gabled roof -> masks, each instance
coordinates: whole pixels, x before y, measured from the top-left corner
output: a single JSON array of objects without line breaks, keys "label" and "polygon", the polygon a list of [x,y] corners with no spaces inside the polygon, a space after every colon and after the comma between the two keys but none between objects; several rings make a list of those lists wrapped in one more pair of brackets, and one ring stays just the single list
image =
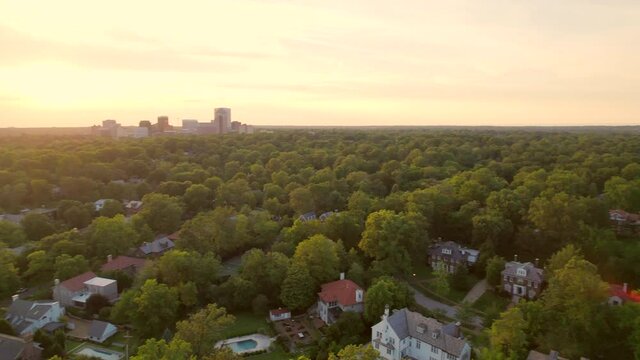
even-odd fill
[{"label": "gabled roof", "polygon": [[114,325],[110,324],[110,323],[97,320],[93,320],[90,325],[90,328],[88,334],[89,337],[101,339],[104,335],[106,330],[110,327],[114,327]]},{"label": "gabled roof", "polygon": [[127,269],[130,268],[134,268],[136,272],[140,269],[145,266],[148,260],[126,256],[119,256],[114,259],[102,265],[101,271],[114,271]]},{"label": "gabled roof", "polygon": [[459,357],[467,343],[465,340],[459,337],[459,328],[456,324],[445,325],[432,318],[428,318],[419,313],[410,311],[406,308],[396,311],[386,319],[389,324],[400,340],[411,337],[436,347],[448,353]]},{"label": "gabled roof", "polygon": [[30,301],[18,299],[14,300],[7,310],[7,315],[29,319],[34,319],[38,320],[51,309],[52,305],[56,303],[55,301]]},{"label": "gabled roof", "polygon": [[635,223],[640,221],[640,214],[638,214],[630,213],[620,209],[611,209],[613,210],[609,210],[609,215],[611,220],[617,220],[631,222]]},{"label": "gabled roof", "polygon": [[[433,256],[448,256],[452,258],[457,261],[461,261],[462,260],[474,263],[477,261],[477,257],[479,253],[478,250],[466,248],[453,241],[447,241],[443,242],[438,242],[432,245],[429,249],[429,254]],[[446,249],[450,250],[451,254],[443,254],[441,250]]]},{"label": "gabled roof", "polygon": [[[502,276],[511,276],[519,278],[522,278],[540,283],[544,280],[544,270],[536,267],[535,265],[529,262],[521,263],[516,261],[512,261],[505,264],[505,268],[502,272]],[[517,270],[521,268],[526,269],[526,276],[521,276],[517,274]]]},{"label": "gabled roof", "polygon": [[270,315],[275,316],[281,315],[283,314],[290,313],[290,310],[289,310],[285,308],[278,308],[280,309],[276,309],[270,310]]},{"label": "gabled roof", "polygon": [[26,345],[26,341],[20,338],[0,333],[0,360],[12,360],[19,359],[23,353]]},{"label": "gabled roof", "polygon": [[93,278],[97,277],[95,273],[89,271],[74,277],[66,280],[60,283],[59,285],[69,290],[70,291],[75,292],[83,290],[85,286],[85,282]]},{"label": "gabled roof", "polygon": [[143,243],[143,245],[139,247],[139,250],[145,255],[160,253],[171,249],[176,246],[173,241],[166,236],[162,236],[157,238],[151,242],[147,242]]},{"label": "gabled roof", "polygon": [[318,294],[321,300],[326,303],[336,301],[343,306],[349,306],[359,303],[356,299],[356,290],[364,290],[351,280],[345,279],[323,284],[321,288],[321,292]]}]

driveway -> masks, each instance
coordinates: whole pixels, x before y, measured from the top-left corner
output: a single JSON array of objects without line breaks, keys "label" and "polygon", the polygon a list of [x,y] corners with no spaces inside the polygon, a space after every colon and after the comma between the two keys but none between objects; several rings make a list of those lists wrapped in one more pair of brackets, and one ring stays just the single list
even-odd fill
[{"label": "driveway", "polygon": [[[409,289],[411,289],[414,293],[414,298],[417,304],[422,306],[432,311],[439,311],[444,313],[448,317],[452,319],[457,319],[457,315],[458,311],[457,308],[440,302],[424,295],[424,294],[409,285]],[[481,328],[483,327],[482,320],[480,317],[476,316],[472,318],[471,323],[475,325],[476,327]]]},{"label": "driveway", "polygon": [[479,299],[486,291],[489,288],[488,283],[486,279],[483,279],[474,285],[474,287],[468,292],[463,300],[463,302],[473,303]]}]

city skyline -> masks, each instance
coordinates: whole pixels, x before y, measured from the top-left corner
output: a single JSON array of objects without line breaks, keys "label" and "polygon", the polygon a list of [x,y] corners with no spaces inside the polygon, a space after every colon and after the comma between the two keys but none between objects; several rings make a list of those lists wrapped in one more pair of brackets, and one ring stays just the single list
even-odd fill
[{"label": "city skyline", "polygon": [[98,5],[79,1],[39,2],[29,0],[18,2],[0,1],[0,11],[7,15],[0,22],[0,46],[7,50],[0,59],[0,127],[92,126],[105,119],[115,119],[127,126],[155,118],[155,114],[167,115],[177,125],[182,119],[213,120],[213,103],[233,108],[234,118],[253,125],[319,125],[336,126],[427,125],[560,126],[581,125],[634,125],[640,123],[640,48],[634,45],[640,37],[640,3],[628,0],[609,2],[583,0],[522,2],[457,0],[448,2],[408,0],[399,5],[389,1],[348,1],[225,0],[172,3],[114,1]]}]

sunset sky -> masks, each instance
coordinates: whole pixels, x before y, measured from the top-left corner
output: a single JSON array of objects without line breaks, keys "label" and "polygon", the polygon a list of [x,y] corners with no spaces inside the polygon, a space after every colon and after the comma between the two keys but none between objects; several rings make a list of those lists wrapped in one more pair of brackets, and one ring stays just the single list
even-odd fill
[{"label": "sunset sky", "polygon": [[88,126],[110,118],[127,125],[166,114],[178,126],[181,119],[211,120],[214,107],[231,107],[233,119],[258,125],[609,125],[640,124],[640,1],[636,0],[438,0],[327,0],[321,1],[293,0],[127,1],[66,1],[0,0],[0,127]]}]

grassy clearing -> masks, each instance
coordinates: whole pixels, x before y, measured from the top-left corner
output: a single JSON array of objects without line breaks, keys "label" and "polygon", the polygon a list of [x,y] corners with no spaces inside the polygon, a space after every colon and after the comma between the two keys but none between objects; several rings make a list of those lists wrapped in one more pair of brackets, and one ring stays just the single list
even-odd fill
[{"label": "grassy clearing", "polygon": [[251,356],[247,356],[246,359],[253,360],[283,360],[295,358],[295,355],[287,353],[281,346],[280,344],[275,344],[275,348],[272,352],[255,355]]},{"label": "grassy clearing", "polygon": [[486,291],[472,306],[472,308],[481,312],[484,313],[491,311],[497,308],[502,311],[506,308],[510,301],[508,299],[501,296],[492,291]]},{"label": "grassy clearing", "polygon": [[272,335],[273,331],[270,324],[266,320],[266,315],[258,315],[248,312],[233,314],[236,319],[233,325],[230,326],[223,331],[223,338],[229,338],[251,334],[258,332],[270,335]]}]

